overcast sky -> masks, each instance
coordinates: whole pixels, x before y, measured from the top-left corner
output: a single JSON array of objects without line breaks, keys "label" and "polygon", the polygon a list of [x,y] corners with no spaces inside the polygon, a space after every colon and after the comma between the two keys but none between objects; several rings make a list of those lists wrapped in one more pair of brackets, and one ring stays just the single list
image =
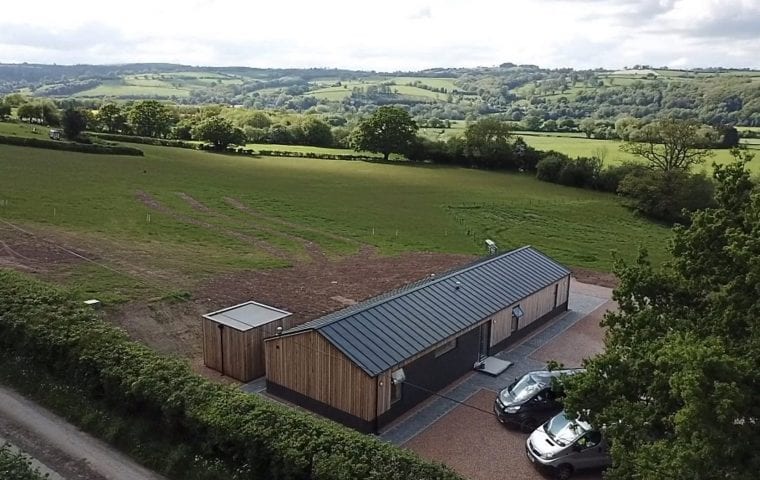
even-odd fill
[{"label": "overcast sky", "polygon": [[171,62],[194,65],[276,67],[333,67],[389,71],[421,69],[442,66],[491,66],[506,62],[537,64],[544,67],[615,68],[637,64],[678,67],[725,66],[760,68],[760,0],[385,0],[368,2],[343,0],[238,1],[234,0],[131,0],[120,2],[77,0],[4,1],[0,18],[0,62],[81,63]]}]

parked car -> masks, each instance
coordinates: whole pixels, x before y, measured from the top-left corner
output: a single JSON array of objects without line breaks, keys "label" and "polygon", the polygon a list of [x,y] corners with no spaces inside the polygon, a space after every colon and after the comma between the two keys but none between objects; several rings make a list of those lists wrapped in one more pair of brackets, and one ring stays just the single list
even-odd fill
[{"label": "parked car", "polygon": [[608,444],[601,432],[593,429],[588,423],[578,420],[567,419],[564,410],[538,428],[531,434],[526,443],[526,452],[529,460],[539,469],[552,471],[558,479],[565,480],[571,477],[573,473],[580,470],[601,469],[608,467],[611,463]]},{"label": "parked car", "polygon": [[579,368],[577,369],[561,369],[549,371],[536,371],[530,372],[517,379],[507,387],[500,391],[494,403],[494,411],[499,421],[504,424],[517,426],[527,433],[531,432],[544,422],[561,411],[563,407],[552,387],[553,380],[563,375],[571,375],[584,370]]}]

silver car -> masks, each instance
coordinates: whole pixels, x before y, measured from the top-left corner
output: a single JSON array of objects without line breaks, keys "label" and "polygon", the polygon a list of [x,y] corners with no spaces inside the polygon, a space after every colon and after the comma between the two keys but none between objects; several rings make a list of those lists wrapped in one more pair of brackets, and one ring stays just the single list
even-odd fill
[{"label": "silver car", "polygon": [[593,429],[587,422],[567,419],[564,410],[536,429],[529,437],[526,443],[526,452],[529,459],[538,469],[553,471],[559,479],[565,480],[571,477],[575,471],[591,469],[600,469],[605,468],[611,464],[608,445],[600,432]]}]

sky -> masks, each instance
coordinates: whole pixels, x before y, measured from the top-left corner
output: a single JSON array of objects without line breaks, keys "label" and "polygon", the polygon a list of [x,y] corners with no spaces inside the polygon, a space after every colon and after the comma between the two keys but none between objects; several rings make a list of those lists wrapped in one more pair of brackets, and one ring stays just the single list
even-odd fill
[{"label": "sky", "polygon": [[718,66],[760,68],[760,0],[387,0],[370,2],[341,0],[238,1],[234,0],[130,0],[122,2],[80,0],[35,0],[31,2],[4,2],[0,19],[0,62],[5,63],[112,64],[138,62],[163,62],[196,65],[268,67],[328,67],[383,71],[414,70],[438,67],[494,66],[504,62],[537,64],[543,67],[618,68],[639,64],[684,68]]}]

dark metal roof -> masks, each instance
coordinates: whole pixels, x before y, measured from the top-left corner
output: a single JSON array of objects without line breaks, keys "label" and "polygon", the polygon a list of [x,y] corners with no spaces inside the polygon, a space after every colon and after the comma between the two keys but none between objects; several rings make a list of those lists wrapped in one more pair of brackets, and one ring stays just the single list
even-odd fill
[{"label": "dark metal roof", "polygon": [[530,246],[526,246],[506,253],[481,259],[472,264],[439,276],[431,277],[338,311],[286,331],[284,335],[315,329],[370,376],[375,376],[424,351],[516,302],[570,274],[569,270]]}]

